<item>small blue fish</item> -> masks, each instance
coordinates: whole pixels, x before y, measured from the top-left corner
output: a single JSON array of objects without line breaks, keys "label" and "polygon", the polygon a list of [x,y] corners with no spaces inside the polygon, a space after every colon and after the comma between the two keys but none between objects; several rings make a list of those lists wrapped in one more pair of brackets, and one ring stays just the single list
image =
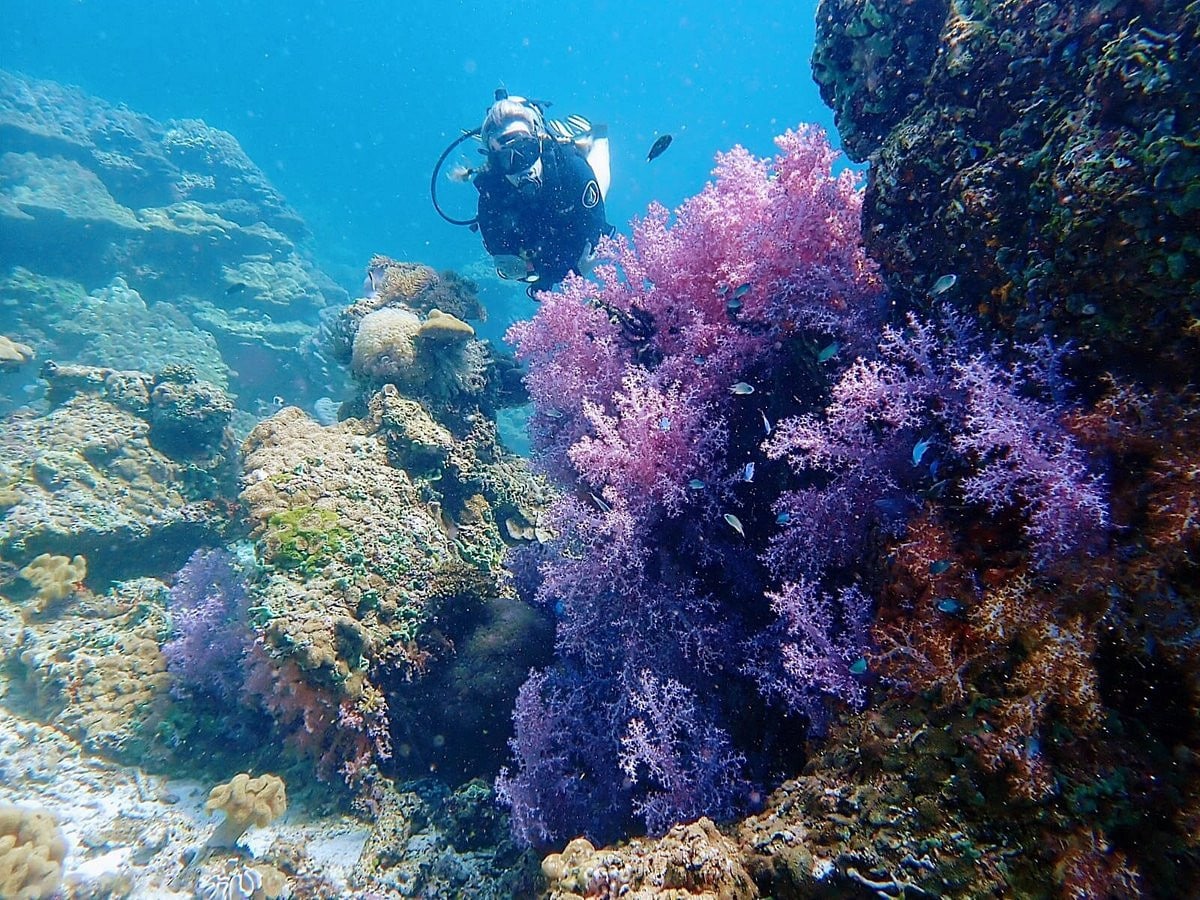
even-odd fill
[{"label": "small blue fish", "polygon": [[917,441],[912,450],[912,462],[913,466],[918,466],[926,452],[932,444],[931,440],[926,439]]},{"label": "small blue fish", "polygon": [[934,284],[929,292],[929,297],[935,297],[944,293],[954,287],[957,281],[957,275],[953,274],[947,274],[939,278]]},{"label": "small blue fish", "polygon": [[745,464],[742,474],[742,480],[745,482],[752,482],[754,477],[755,469],[755,463],[751,461]]},{"label": "small blue fish", "polygon": [[742,307],[742,300],[734,298],[727,301],[726,306],[727,311],[732,314],[736,314]]},{"label": "small blue fish", "polygon": [[868,670],[868,662],[865,657],[861,657],[852,662],[849,668],[850,673],[854,675],[864,675]]},{"label": "small blue fish", "polygon": [[790,513],[785,511],[778,514],[775,521],[777,525],[782,525],[787,524],[790,520]]},{"label": "small blue fish", "polygon": [[671,421],[669,417],[663,416],[659,421],[658,426],[661,431],[665,432],[670,431],[671,427]]},{"label": "small blue fish", "polygon": [[555,419],[559,419],[563,417],[563,412],[559,410],[555,409],[547,409],[544,414],[549,418]]},{"label": "small blue fish", "polygon": [[964,607],[956,598],[950,597],[945,597],[940,599],[936,602],[935,607],[938,611],[947,615],[956,615],[962,612]]},{"label": "small blue fish", "polygon": [[745,534],[743,526],[741,522],[736,515],[727,512],[723,517],[727,524],[737,532],[740,536],[744,538]]},{"label": "small blue fish", "polygon": [[755,389],[752,385],[743,381],[740,381],[733,384],[730,388],[730,392],[735,395],[744,396],[749,395],[754,393]]},{"label": "small blue fish", "polygon": [[821,349],[817,357],[818,364],[826,362],[835,356],[838,352],[840,348],[839,344],[836,341]]},{"label": "small blue fish", "polygon": [[765,413],[760,410],[760,413],[764,427],[765,433],[768,437],[772,432],[772,425]]},{"label": "small blue fish", "polygon": [[705,356],[698,354],[693,357],[693,362],[697,365],[702,365],[705,361]]},{"label": "small blue fish", "polygon": [[695,491],[703,490],[706,485],[704,481],[697,478],[693,478],[687,484],[688,488]]},{"label": "small blue fish", "polygon": [[738,286],[733,293],[733,299],[739,299],[745,296],[751,289],[752,285],[748,281]]},{"label": "small blue fish", "polygon": [[590,493],[589,495],[594,504],[601,512],[606,514],[611,512],[611,506],[595,493]]},{"label": "small blue fish", "polygon": [[889,516],[902,516],[907,512],[908,508],[907,502],[899,498],[883,498],[873,502],[873,506],[879,513]]},{"label": "small blue fish", "polygon": [[940,559],[929,564],[930,574],[936,576],[944,573],[950,569],[953,564],[953,560],[949,559]]},{"label": "small blue fish", "polygon": [[729,284],[723,284],[718,287],[718,295],[723,296],[729,292],[730,288]]}]

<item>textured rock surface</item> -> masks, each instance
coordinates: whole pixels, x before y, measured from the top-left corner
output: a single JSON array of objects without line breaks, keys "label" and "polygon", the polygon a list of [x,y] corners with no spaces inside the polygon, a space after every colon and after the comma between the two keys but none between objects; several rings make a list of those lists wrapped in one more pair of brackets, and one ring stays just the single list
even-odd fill
[{"label": "textured rock surface", "polygon": [[1200,120],[1194,98],[1200,86],[1200,26],[1194,3],[1172,0],[1151,6],[1122,0],[1099,4],[1038,2],[1031,0],[971,5],[940,0],[822,0],[813,69],[851,157],[872,162],[863,217],[868,248],[900,295],[920,305],[941,275],[958,274],[957,285],[938,298],[1021,337],[1047,336],[1075,342],[1079,373],[1102,367],[1154,381],[1194,381],[1200,275]]},{"label": "textured rock surface", "polygon": [[[42,318],[57,307],[39,303],[9,274],[21,266],[36,278],[65,279],[83,293],[107,287],[116,278],[141,298],[151,315],[170,317],[169,330],[209,332],[209,357],[219,349],[240,393],[269,399],[286,377],[299,378],[304,370],[294,348],[315,323],[317,309],[346,297],[312,262],[307,228],[230,135],[195,119],[161,122],[90,96],[74,88],[0,71],[0,221],[5,237],[0,246],[0,276],[11,279],[0,287],[0,305],[13,311],[6,325],[12,338],[28,343],[39,332],[55,337]],[[74,360],[52,343],[40,349],[42,357]],[[111,321],[87,325],[94,335],[120,332]],[[103,364],[142,365],[135,361],[105,360]],[[175,308],[166,313],[157,305],[166,300]]]},{"label": "textured rock surface", "polygon": [[[220,508],[231,480],[232,450],[225,431],[230,411],[228,400],[217,387],[200,382],[182,385],[162,377],[95,367],[49,367],[50,393],[58,405],[42,417],[31,412],[10,416],[0,434],[0,559],[21,564],[44,552],[87,556],[89,572],[96,580],[172,570],[205,538],[212,539],[222,526]],[[179,416],[181,396],[196,391],[207,400],[199,404],[184,403],[194,420]]]},{"label": "textured rock surface", "polygon": [[470,771],[503,745],[511,699],[519,682],[548,640],[544,624],[502,586],[500,564],[506,545],[498,522],[523,514],[536,519],[538,485],[521,462],[502,453],[487,429],[449,446],[410,473],[398,465],[413,437],[397,423],[412,423],[412,409],[389,387],[373,398],[369,416],[323,427],[292,407],[258,425],[246,443],[243,500],[250,511],[266,576],[253,589],[262,612],[261,651],[252,655],[250,689],[300,749],[319,760],[325,774],[339,773],[361,787],[368,786],[379,763],[413,774],[441,767]]}]

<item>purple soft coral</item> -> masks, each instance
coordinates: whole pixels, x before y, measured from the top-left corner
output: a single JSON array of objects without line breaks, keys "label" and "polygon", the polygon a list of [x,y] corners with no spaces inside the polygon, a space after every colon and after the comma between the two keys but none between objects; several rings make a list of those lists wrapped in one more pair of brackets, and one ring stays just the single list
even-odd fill
[{"label": "purple soft coral", "polygon": [[[766,572],[757,558],[773,498],[772,473],[751,466],[759,451],[775,386],[786,384],[781,414],[791,393],[818,390],[797,373],[797,346],[820,337],[850,347],[878,307],[879,283],[858,242],[859,198],[855,174],[831,175],[834,154],[816,128],[780,137],[778,157],[761,161],[740,148],[718,157],[715,181],[671,216],[657,205],[633,229],[633,237],[607,243],[593,282],[576,276],[543,299],[536,318],[511,329],[535,404],[534,435],[538,464],[566,489],[550,515],[556,538],[541,563],[537,602],[559,618],[558,664],[529,681],[517,709],[516,768],[499,782],[526,840],[551,841],[582,832],[611,838],[636,815],[657,832],[686,817],[730,814],[747,796],[743,758],[728,736],[757,689],[745,660],[772,639],[797,648],[801,639],[773,627]],[[821,678],[834,667],[791,669],[794,690],[804,677]],[[846,665],[840,634],[820,643]],[[841,686],[817,687],[814,696],[842,697]]]},{"label": "purple soft coral", "polygon": [[210,694],[224,701],[235,697],[242,684],[243,657],[251,642],[251,634],[246,619],[249,597],[245,583],[233,556],[225,550],[197,550],[179,572],[169,594],[169,608],[175,636],[163,647],[176,694]]}]

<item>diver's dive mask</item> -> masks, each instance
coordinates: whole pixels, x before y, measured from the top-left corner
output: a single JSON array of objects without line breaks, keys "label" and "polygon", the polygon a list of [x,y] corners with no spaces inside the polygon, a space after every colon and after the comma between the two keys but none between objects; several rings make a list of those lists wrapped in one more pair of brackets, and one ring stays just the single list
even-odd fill
[{"label": "diver's dive mask", "polygon": [[539,137],[526,131],[513,131],[493,139],[494,147],[489,149],[489,156],[498,169],[505,175],[517,174],[532,167],[541,157],[541,141]]}]

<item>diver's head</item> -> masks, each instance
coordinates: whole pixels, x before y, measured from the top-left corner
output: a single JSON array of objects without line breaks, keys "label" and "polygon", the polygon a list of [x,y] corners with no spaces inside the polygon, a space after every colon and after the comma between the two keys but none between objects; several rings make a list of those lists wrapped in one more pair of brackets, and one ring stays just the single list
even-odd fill
[{"label": "diver's head", "polygon": [[480,135],[485,147],[490,165],[502,174],[516,187],[540,186],[542,171],[542,142],[546,135],[542,114],[536,105],[517,97],[503,97],[491,105],[480,130]]}]

